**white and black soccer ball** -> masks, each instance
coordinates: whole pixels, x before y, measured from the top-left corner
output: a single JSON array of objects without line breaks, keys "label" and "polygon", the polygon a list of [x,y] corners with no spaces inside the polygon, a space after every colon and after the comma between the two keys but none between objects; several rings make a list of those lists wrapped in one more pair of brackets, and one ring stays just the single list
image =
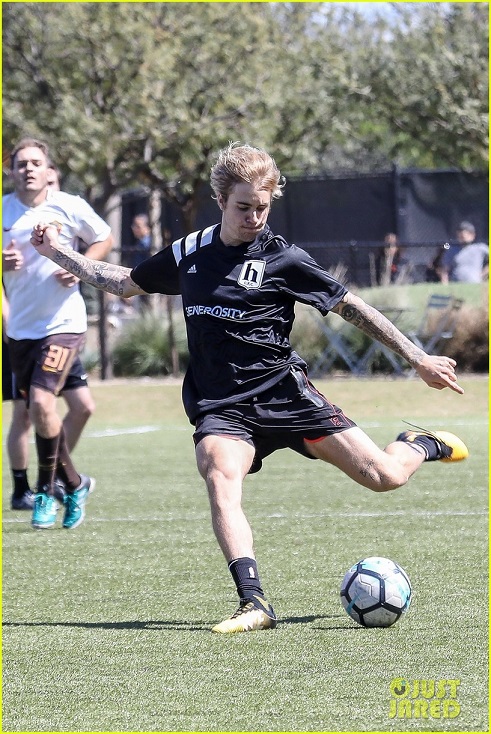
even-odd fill
[{"label": "white and black soccer ball", "polygon": [[406,572],[396,563],[389,559],[381,557],[369,557],[361,560],[350,568],[345,575],[341,584],[340,596],[343,607],[350,617],[359,624],[366,627],[388,627],[392,625],[408,610],[411,599],[411,584]]}]

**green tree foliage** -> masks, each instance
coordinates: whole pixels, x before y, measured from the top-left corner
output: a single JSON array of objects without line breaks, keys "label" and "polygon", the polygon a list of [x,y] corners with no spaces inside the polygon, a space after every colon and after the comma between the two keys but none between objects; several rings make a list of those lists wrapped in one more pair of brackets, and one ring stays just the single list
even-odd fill
[{"label": "green tree foliage", "polygon": [[276,66],[267,62],[274,57],[275,45],[270,32],[270,8],[246,4],[240,9],[232,4],[207,4],[137,3],[51,4],[25,3],[4,5],[4,67],[7,71],[4,87],[4,143],[27,133],[41,135],[51,142],[61,165],[77,175],[84,184],[86,197],[101,208],[113,192],[140,181],[159,187],[186,211],[193,203],[193,196],[200,182],[207,178],[212,154],[232,138],[256,139],[267,122],[267,102],[279,89]]},{"label": "green tree foliage", "polygon": [[198,190],[207,177],[216,151],[230,140],[244,140],[271,150],[286,173],[318,173],[332,168],[373,169],[397,161],[400,165],[447,166],[482,169],[487,166],[487,11],[485,3],[380,3],[392,12],[363,14],[342,3],[9,3],[3,3],[3,144],[6,151],[23,134],[39,135],[51,144],[60,167],[81,185],[85,195],[101,212],[114,192],[143,183],[162,192],[182,208],[186,228],[192,223]]},{"label": "green tree foliage", "polygon": [[393,3],[394,15],[390,24],[380,22],[374,26],[373,36],[365,46],[363,62],[366,72],[366,83],[370,90],[366,98],[366,142],[373,148],[385,152],[385,156],[398,161],[404,166],[437,167],[451,167],[486,170],[488,163],[488,52],[489,30],[487,3],[419,3],[417,7],[404,3]]}]

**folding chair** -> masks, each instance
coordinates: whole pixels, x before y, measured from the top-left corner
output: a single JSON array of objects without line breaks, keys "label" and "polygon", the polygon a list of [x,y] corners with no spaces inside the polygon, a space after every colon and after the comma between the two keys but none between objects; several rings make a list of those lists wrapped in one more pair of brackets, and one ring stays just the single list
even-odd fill
[{"label": "folding chair", "polygon": [[[453,337],[457,320],[458,313],[463,303],[463,299],[455,298],[451,295],[432,294],[429,298],[420,324],[417,329],[406,334],[415,344],[429,354],[439,354],[444,343]],[[408,376],[415,375],[415,369],[409,371]]]},{"label": "folding chair", "polygon": [[[380,354],[384,355],[387,360],[396,374],[402,374],[403,368],[399,359],[392,351],[376,340],[372,340],[366,352],[359,360],[357,364],[357,370],[359,374],[368,374],[370,371],[370,367],[375,358]],[[383,306],[381,307],[375,306],[376,309],[384,315],[396,326],[406,312],[404,308],[388,307]]]},{"label": "folding chair", "polygon": [[330,327],[326,318],[319,318],[316,312],[312,311],[312,316],[323,332],[328,340],[328,344],[313,365],[309,371],[314,376],[321,376],[327,373],[334,363],[338,355],[343,361],[353,374],[359,374],[359,370],[357,364],[357,358],[347,340],[341,332]]}]

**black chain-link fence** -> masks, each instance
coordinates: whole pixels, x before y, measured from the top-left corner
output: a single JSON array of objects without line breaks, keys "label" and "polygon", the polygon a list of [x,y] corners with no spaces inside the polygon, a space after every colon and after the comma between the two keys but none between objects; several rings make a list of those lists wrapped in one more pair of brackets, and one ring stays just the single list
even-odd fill
[{"label": "black chain-link fence", "polygon": [[[269,221],[273,231],[307,250],[321,265],[344,276],[345,281],[358,286],[375,285],[383,276],[383,243],[387,233],[395,233],[403,250],[403,260],[398,274],[402,282],[423,282],[433,277],[429,267],[444,245],[454,240],[457,226],[464,219],[476,226],[476,241],[488,241],[488,178],[487,174],[445,170],[428,171],[399,169],[395,165],[392,170],[375,174],[336,174],[299,179],[288,179],[282,199],[274,201]],[[123,196],[121,243],[123,264],[130,264],[135,245],[130,226],[133,216],[146,211],[148,198],[144,192],[132,191]],[[161,223],[164,243],[185,235],[179,208],[162,199]],[[220,220],[220,213],[208,186],[202,186],[195,226],[200,229]]]},{"label": "black chain-link fence", "polygon": [[[300,179],[288,178],[283,197],[274,202],[269,220],[272,230],[306,250],[323,266],[343,282],[356,287],[372,286],[386,282],[417,283],[436,280],[433,264],[445,245],[454,240],[457,227],[462,220],[470,221],[476,227],[476,241],[488,241],[488,174],[446,170],[404,170],[394,166],[391,170],[374,174],[332,174]],[[124,265],[131,266],[139,253],[131,228],[132,217],[148,211],[149,193],[144,190],[132,190],[122,196],[121,219],[121,250],[112,254]],[[97,294],[87,292],[90,309],[99,322],[102,378],[111,374],[105,326],[115,304]],[[182,222],[181,210],[161,197],[160,206],[160,224],[163,246],[187,234]],[[199,195],[195,228],[200,229],[220,220],[220,213],[209,186],[204,184]],[[387,258],[384,241],[388,233],[395,233],[400,248],[396,270]]]}]

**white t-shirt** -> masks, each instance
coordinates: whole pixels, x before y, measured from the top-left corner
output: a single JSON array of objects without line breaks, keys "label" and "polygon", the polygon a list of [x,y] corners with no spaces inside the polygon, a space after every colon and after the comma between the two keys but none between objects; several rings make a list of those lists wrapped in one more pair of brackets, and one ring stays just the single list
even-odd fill
[{"label": "white t-shirt", "polygon": [[480,242],[475,242],[464,245],[456,244],[451,246],[449,250],[445,251],[443,262],[443,266],[448,269],[450,281],[458,282],[479,283],[483,281],[483,268],[488,262],[489,247],[484,243]]},{"label": "white t-shirt", "polygon": [[23,205],[14,193],[4,196],[2,200],[3,250],[7,248],[13,239],[25,258],[21,270],[3,273],[3,282],[10,305],[10,313],[7,329],[8,337],[16,340],[25,339],[37,339],[59,333],[84,333],[87,329],[87,318],[85,305],[78,286],[68,288],[59,284],[53,274],[60,266],[40,255],[30,243],[32,229],[37,223],[56,221],[63,225],[58,239],[61,244],[78,249],[78,237],[88,245],[104,240],[110,235],[110,228],[88,203],[78,196],[49,190],[46,201],[34,208]]}]

